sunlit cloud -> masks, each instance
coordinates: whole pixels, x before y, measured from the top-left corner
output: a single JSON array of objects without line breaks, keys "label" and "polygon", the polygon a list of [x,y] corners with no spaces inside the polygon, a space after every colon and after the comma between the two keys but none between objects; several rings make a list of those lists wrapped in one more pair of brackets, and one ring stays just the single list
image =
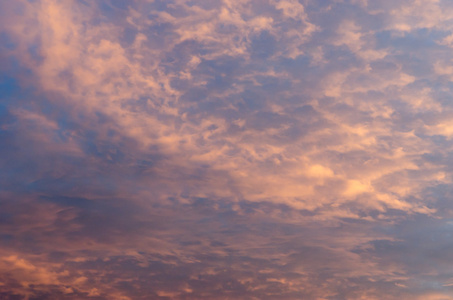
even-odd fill
[{"label": "sunlit cloud", "polygon": [[171,0],[101,1],[20,0],[0,2],[0,298],[19,299],[453,299],[449,232],[453,213],[451,204],[453,131],[451,98],[453,69],[451,23],[452,4],[444,0],[369,1],[365,0],[323,1],[297,0]]}]

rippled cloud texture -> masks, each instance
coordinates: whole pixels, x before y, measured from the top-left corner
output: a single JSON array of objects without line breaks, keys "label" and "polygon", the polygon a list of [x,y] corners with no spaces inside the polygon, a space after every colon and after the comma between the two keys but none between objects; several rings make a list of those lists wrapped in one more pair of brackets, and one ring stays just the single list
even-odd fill
[{"label": "rippled cloud texture", "polygon": [[0,0],[0,299],[398,299],[440,300],[453,298],[453,18],[453,4],[448,0],[101,0]]}]

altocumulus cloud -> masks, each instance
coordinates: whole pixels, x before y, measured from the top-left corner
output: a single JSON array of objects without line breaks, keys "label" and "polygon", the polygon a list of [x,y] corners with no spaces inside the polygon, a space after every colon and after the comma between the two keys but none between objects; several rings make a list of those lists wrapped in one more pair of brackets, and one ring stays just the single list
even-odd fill
[{"label": "altocumulus cloud", "polygon": [[452,85],[453,75],[453,4],[445,0],[323,0],[137,0],[133,1],[20,0],[0,2],[0,299],[427,299],[453,299],[452,249],[453,213],[453,125]]}]

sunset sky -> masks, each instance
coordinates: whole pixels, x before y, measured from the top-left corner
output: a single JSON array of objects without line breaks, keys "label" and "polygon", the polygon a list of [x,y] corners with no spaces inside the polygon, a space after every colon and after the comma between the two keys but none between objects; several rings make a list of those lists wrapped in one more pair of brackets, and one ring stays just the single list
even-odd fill
[{"label": "sunset sky", "polygon": [[0,299],[13,300],[95,299],[99,300],[196,299],[313,300],[453,300],[453,1],[445,0],[0,0]]}]

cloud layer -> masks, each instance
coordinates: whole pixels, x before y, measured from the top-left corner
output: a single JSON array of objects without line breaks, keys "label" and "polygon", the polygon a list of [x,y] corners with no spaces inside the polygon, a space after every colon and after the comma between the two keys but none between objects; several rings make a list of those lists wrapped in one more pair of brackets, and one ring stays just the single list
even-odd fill
[{"label": "cloud layer", "polygon": [[326,0],[172,0],[98,1],[70,0],[0,1],[0,299],[449,299],[453,298],[452,256],[453,205],[452,201],[453,109],[451,102],[453,70],[452,4],[445,0]]}]

